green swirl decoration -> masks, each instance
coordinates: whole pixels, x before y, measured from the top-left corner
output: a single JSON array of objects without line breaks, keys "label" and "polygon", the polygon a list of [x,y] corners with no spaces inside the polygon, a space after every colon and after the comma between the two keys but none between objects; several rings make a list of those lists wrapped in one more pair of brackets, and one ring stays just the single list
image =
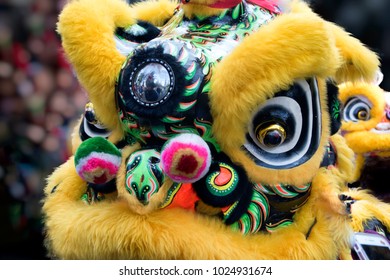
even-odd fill
[{"label": "green swirl decoration", "polygon": [[255,188],[268,195],[276,195],[283,198],[290,198],[288,199],[294,198],[300,195],[309,191],[311,187],[311,183],[309,183],[297,186],[293,185],[283,184],[268,185],[259,183],[255,185]]},{"label": "green swirl decoration", "polygon": [[270,208],[268,200],[266,196],[257,190],[255,188],[254,190],[251,201],[247,211],[239,220],[231,225],[232,229],[239,231],[244,234],[255,233],[262,229],[264,222],[268,217],[270,213]]},{"label": "green swirl decoration", "polygon": [[220,148],[215,138],[213,137],[211,127],[211,123],[200,119],[195,119],[194,123],[196,128],[200,131],[200,135],[206,142],[210,143],[215,147],[217,152],[220,152]]},{"label": "green swirl decoration", "polygon": [[341,111],[340,105],[340,101],[336,98],[337,99],[333,100],[332,105],[332,118],[335,120],[339,120]]},{"label": "green swirl decoration", "polygon": [[[234,229],[244,233],[242,234],[254,233],[264,229],[269,232],[275,231],[283,227],[289,226],[293,221],[294,213],[306,202],[311,189],[311,183],[309,183],[297,186],[282,184],[268,185],[258,183],[253,185],[254,192],[249,206],[247,211],[238,221],[231,225]],[[235,203],[223,212],[225,221],[233,212],[238,203]]]}]

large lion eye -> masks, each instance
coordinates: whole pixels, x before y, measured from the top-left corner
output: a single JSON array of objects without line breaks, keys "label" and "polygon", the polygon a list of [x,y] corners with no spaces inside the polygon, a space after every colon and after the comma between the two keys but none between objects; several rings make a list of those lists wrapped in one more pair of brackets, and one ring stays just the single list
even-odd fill
[{"label": "large lion eye", "polygon": [[146,63],[136,72],[130,78],[131,93],[133,94],[135,100],[139,103],[146,106],[156,106],[163,103],[169,97],[173,90],[174,82],[174,77],[171,70],[170,66],[166,63],[162,62],[158,63],[154,62],[155,63]]},{"label": "large lion eye", "polygon": [[362,96],[357,96],[352,98],[347,101],[344,107],[343,118],[344,121],[356,122],[361,121],[365,121],[369,120],[371,116],[370,115],[372,105],[368,99]]},{"label": "large lion eye", "polygon": [[316,79],[314,79],[296,81],[290,89],[278,93],[272,98],[261,104],[253,114],[249,124],[244,147],[248,152],[248,154],[258,165],[273,168],[291,168],[299,165],[309,160],[318,148],[321,136],[321,119],[320,102]]}]

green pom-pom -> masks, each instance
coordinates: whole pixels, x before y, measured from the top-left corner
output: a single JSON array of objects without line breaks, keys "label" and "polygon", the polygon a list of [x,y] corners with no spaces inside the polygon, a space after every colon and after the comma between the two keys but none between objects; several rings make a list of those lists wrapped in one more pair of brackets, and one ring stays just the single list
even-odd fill
[{"label": "green pom-pom", "polygon": [[78,148],[75,154],[75,161],[76,165],[78,164],[79,160],[88,156],[89,155],[93,152],[95,152],[109,154],[120,157],[121,156],[121,152],[120,151],[114,144],[110,142],[106,139],[102,137],[93,137],[88,139],[81,143],[81,144]]},{"label": "green pom-pom", "polygon": [[121,152],[117,147],[103,137],[94,137],[82,142],[82,143],[77,150],[74,158],[76,170],[80,177],[88,182],[98,184],[103,184],[111,180],[115,177],[121,163]]}]

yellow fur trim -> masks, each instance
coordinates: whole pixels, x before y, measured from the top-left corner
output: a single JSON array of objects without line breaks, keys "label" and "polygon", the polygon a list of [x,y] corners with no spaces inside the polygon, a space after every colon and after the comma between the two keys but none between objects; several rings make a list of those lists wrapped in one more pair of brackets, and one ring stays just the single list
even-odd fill
[{"label": "yellow fur trim", "polygon": [[329,218],[329,226],[333,227],[333,236],[334,242],[338,245],[338,249],[345,253],[345,252],[350,246],[352,231],[349,222],[345,205],[340,201],[339,196],[341,189],[345,186],[339,176],[336,168],[330,169],[321,168],[312,181],[312,190],[311,197],[313,205],[312,204],[313,209],[317,210],[322,214]]},{"label": "yellow fur trim", "polygon": [[390,138],[386,135],[377,134],[366,131],[358,131],[356,132],[344,135],[346,139],[348,144],[356,153],[360,154],[373,151],[389,151],[390,145]]},{"label": "yellow fur trim", "polygon": [[[86,190],[86,182],[82,178],[78,176],[73,176],[78,174],[77,173],[73,162],[75,157],[71,156],[67,162],[63,164],[54,171],[47,180],[47,184],[44,190],[45,195],[47,196],[61,183],[66,183],[69,187],[59,191],[63,193],[64,196],[77,201]],[[69,172],[69,178],[63,171]]]},{"label": "yellow fur trim", "polygon": [[372,81],[374,78],[379,68],[380,64],[378,56],[374,52],[370,50],[357,39],[353,37],[340,27],[330,22],[328,24],[332,30],[336,40],[336,45],[340,52],[342,59],[342,66],[338,70],[335,76],[336,83],[340,83],[348,81],[360,81],[363,79],[366,81]]},{"label": "yellow fur trim", "polygon": [[352,182],[357,182],[359,179],[361,175],[361,173],[365,164],[365,156],[362,154],[356,154],[355,159],[355,168]]},{"label": "yellow fur trim", "polygon": [[73,155],[74,155],[77,149],[80,145],[82,142],[81,137],[80,139],[79,131],[80,125],[83,121],[83,116],[81,116],[77,121],[73,127],[73,129],[71,135],[71,151]]},{"label": "yellow fur trim", "polygon": [[[344,249],[350,234],[349,227],[344,215],[340,215],[337,204],[327,205],[328,201],[327,194],[333,195],[333,187],[331,172],[326,170],[322,178],[318,178],[321,184],[313,186],[312,195],[309,200],[296,214],[296,221],[290,226],[279,230],[271,234],[261,233],[255,235],[245,236],[228,228],[218,219],[199,215],[180,209],[166,209],[152,212],[146,215],[140,215],[130,210],[126,202],[119,200],[109,200],[87,205],[79,199],[87,187],[75,170],[72,158],[56,170],[48,180],[48,184],[45,190],[46,197],[43,208],[46,218],[47,235],[51,249],[56,257],[63,259],[336,259]],[[56,192],[50,192],[56,186]],[[319,203],[322,198],[326,199]]]},{"label": "yellow fur trim", "polygon": [[97,117],[101,121],[112,130],[118,129],[119,125],[118,116],[112,112],[116,112],[116,108],[114,92],[116,79],[122,64],[126,58],[118,52],[115,47],[114,36],[115,29],[120,26],[124,27],[135,23],[134,14],[126,2],[119,0],[103,0],[98,2],[93,0],[86,0],[84,1],[73,1],[66,5],[59,18],[58,29],[62,39],[62,45],[68,58],[76,70],[79,81],[86,89],[90,99],[94,106]]},{"label": "yellow fur trim", "polygon": [[145,1],[134,4],[131,7],[134,12],[137,16],[137,19],[147,21],[157,26],[161,26],[166,23],[166,22],[173,14],[175,9],[178,5],[178,1],[164,0],[152,0],[150,1]]},{"label": "yellow fur trim", "polygon": [[336,171],[339,172],[339,175],[342,180],[349,183],[354,182],[354,160],[355,156],[353,151],[349,148],[344,137],[343,138],[340,134],[336,134],[331,137],[331,141],[335,147],[337,156],[336,167]]}]

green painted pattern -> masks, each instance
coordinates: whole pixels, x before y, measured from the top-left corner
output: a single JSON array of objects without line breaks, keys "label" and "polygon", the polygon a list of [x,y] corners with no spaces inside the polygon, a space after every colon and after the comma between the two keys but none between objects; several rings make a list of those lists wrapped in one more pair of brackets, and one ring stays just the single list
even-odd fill
[{"label": "green painted pattern", "polygon": [[160,153],[152,149],[143,150],[137,151],[131,154],[127,162],[126,171],[126,178],[125,185],[126,189],[130,195],[136,196],[139,201],[146,205],[149,201],[153,194],[157,193],[161,186],[163,179],[163,172],[159,164],[160,158]]},{"label": "green painted pattern", "polygon": [[270,212],[270,208],[268,200],[265,195],[258,191],[259,190],[254,189],[254,190],[250,204],[246,213],[243,214],[239,220],[231,225],[232,228],[239,231],[244,234],[256,233],[262,229],[264,221],[268,218]]},{"label": "green painted pattern", "polygon": [[226,196],[232,193],[237,187],[239,178],[238,174],[234,168],[233,168],[229,165],[222,162],[221,163],[220,161],[219,166],[225,168],[229,170],[231,177],[229,181],[224,185],[220,186],[215,183],[216,177],[221,173],[218,171],[207,174],[206,182],[206,187],[210,193],[214,196],[218,196],[221,197]]}]

